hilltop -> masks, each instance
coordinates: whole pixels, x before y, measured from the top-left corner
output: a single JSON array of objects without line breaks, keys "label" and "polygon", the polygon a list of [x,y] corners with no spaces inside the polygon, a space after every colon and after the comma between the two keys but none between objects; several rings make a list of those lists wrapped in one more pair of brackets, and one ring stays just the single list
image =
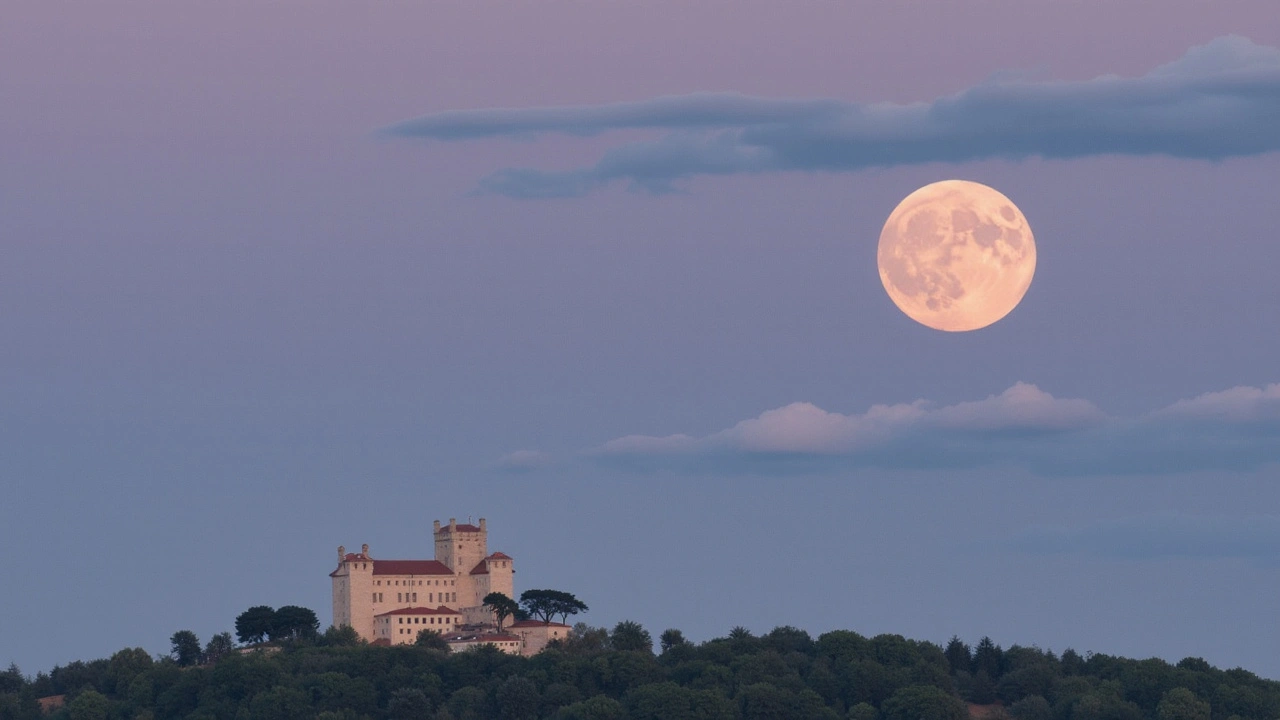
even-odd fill
[{"label": "hilltop", "polygon": [[[451,653],[425,633],[420,644],[383,647],[364,643],[349,628],[263,646],[230,652],[207,664],[183,667],[173,658],[154,659],[142,649],[125,649],[106,659],[73,663],[27,679],[15,666],[0,675],[0,720],[52,717],[74,720],[251,718],[255,720],[322,719],[533,720],[764,720],[802,718],[821,720],[966,720],[971,716],[999,720],[1275,720],[1280,716],[1280,685],[1242,669],[1221,670],[1196,657],[1175,663],[1014,646],[1005,649],[984,638],[972,648],[956,638],[945,646],[895,635],[868,637],[840,629],[815,638],[796,628],[782,626],[760,637],[738,627],[725,636],[695,645],[676,630],[664,631],[655,646],[650,632],[634,622],[621,622],[611,630],[578,624],[569,635],[531,658],[482,647]],[[61,695],[62,708],[43,716],[37,698]]]}]

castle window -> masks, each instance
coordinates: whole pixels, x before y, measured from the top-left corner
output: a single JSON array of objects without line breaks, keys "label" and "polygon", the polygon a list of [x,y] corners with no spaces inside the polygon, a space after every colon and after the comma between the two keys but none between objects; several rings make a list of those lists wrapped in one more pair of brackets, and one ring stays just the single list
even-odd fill
[{"label": "castle window", "polygon": [[417,602],[417,593],[415,592],[416,593],[412,593],[412,600],[413,602]]}]

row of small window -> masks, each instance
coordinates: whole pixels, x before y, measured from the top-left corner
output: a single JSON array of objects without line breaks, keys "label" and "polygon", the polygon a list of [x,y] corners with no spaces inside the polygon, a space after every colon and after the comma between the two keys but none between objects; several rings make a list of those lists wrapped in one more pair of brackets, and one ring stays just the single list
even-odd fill
[{"label": "row of small window", "polygon": [[453,617],[448,617],[438,618],[439,622],[437,623],[437,617],[425,618],[413,617],[411,618],[399,617],[396,624],[454,624],[455,621]]},{"label": "row of small window", "polygon": [[[439,586],[442,584],[445,586],[456,586],[456,580],[437,580],[434,581],[434,586]],[[419,580],[404,580],[402,584],[410,586],[422,586],[425,581]],[[394,581],[394,586],[400,586],[403,581],[398,580]],[[375,581],[375,586],[381,586],[383,581],[379,580]],[[386,585],[391,586],[393,581],[388,580]],[[427,581],[428,586],[432,584],[432,581]]]},{"label": "row of small window", "polygon": [[[426,593],[427,597],[427,602],[457,602],[456,596],[456,592],[447,592],[433,593]],[[411,593],[396,593],[396,602],[418,602],[418,593],[415,592]],[[377,603],[384,602],[383,593],[375,591],[372,595],[372,602]]]}]

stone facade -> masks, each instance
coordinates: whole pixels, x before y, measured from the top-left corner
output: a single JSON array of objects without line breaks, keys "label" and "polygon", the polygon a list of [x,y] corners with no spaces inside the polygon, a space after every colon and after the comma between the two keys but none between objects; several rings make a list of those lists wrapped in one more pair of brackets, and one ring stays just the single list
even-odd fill
[{"label": "stone facade", "polygon": [[526,655],[535,655],[547,646],[552,640],[563,640],[567,638],[571,629],[569,625],[554,622],[546,623],[539,620],[528,620],[510,623],[505,629],[511,633],[520,637],[522,641],[522,652]]},{"label": "stone facade", "polygon": [[390,627],[378,617],[397,617],[388,613],[412,609],[442,608],[461,616],[461,622],[451,625],[488,625],[494,622],[493,614],[481,605],[482,600],[489,592],[500,592],[514,599],[513,581],[514,560],[501,552],[488,553],[486,520],[481,518],[478,525],[459,524],[452,517],[446,526],[435,520],[433,527],[435,559],[429,560],[381,560],[372,558],[367,544],[357,553],[347,553],[345,547],[338,547],[339,564],[332,573],[333,625],[353,627],[366,641],[389,640],[397,642],[396,636],[379,637],[379,627]]},{"label": "stone facade", "polygon": [[377,615],[374,619],[374,642],[386,641],[380,644],[414,644],[420,631],[427,630],[444,635],[455,632],[462,624],[463,615],[442,605],[435,608],[420,607],[402,608]]}]

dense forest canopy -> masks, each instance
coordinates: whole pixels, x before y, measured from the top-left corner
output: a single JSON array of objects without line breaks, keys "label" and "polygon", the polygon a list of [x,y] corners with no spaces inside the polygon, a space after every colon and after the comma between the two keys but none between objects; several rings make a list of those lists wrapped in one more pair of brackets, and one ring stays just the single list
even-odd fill
[{"label": "dense forest canopy", "polygon": [[[124,649],[106,659],[73,663],[27,678],[15,666],[0,674],[0,720],[52,717],[71,720],[252,718],[256,720],[321,719],[534,720],[793,720],[966,720],[972,711],[986,720],[1280,720],[1280,685],[1241,669],[1220,670],[1195,657],[1171,663],[1016,646],[1004,649],[985,638],[972,647],[955,638],[946,647],[887,634],[869,638],[850,631],[828,632],[815,639],[803,630],[782,626],[760,637],[737,627],[726,637],[690,644],[677,629],[661,632],[656,648],[650,632],[635,622],[622,622],[612,630],[579,624],[568,639],[529,659],[483,648],[450,654],[437,643],[387,647],[365,645],[348,629],[279,641],[275,651],[221,652],[190,665],[190,638],[175,633],[175,656],[156,659],[141,649]],[[65,694],[65,707],[43,716],[37,698]]]}]

